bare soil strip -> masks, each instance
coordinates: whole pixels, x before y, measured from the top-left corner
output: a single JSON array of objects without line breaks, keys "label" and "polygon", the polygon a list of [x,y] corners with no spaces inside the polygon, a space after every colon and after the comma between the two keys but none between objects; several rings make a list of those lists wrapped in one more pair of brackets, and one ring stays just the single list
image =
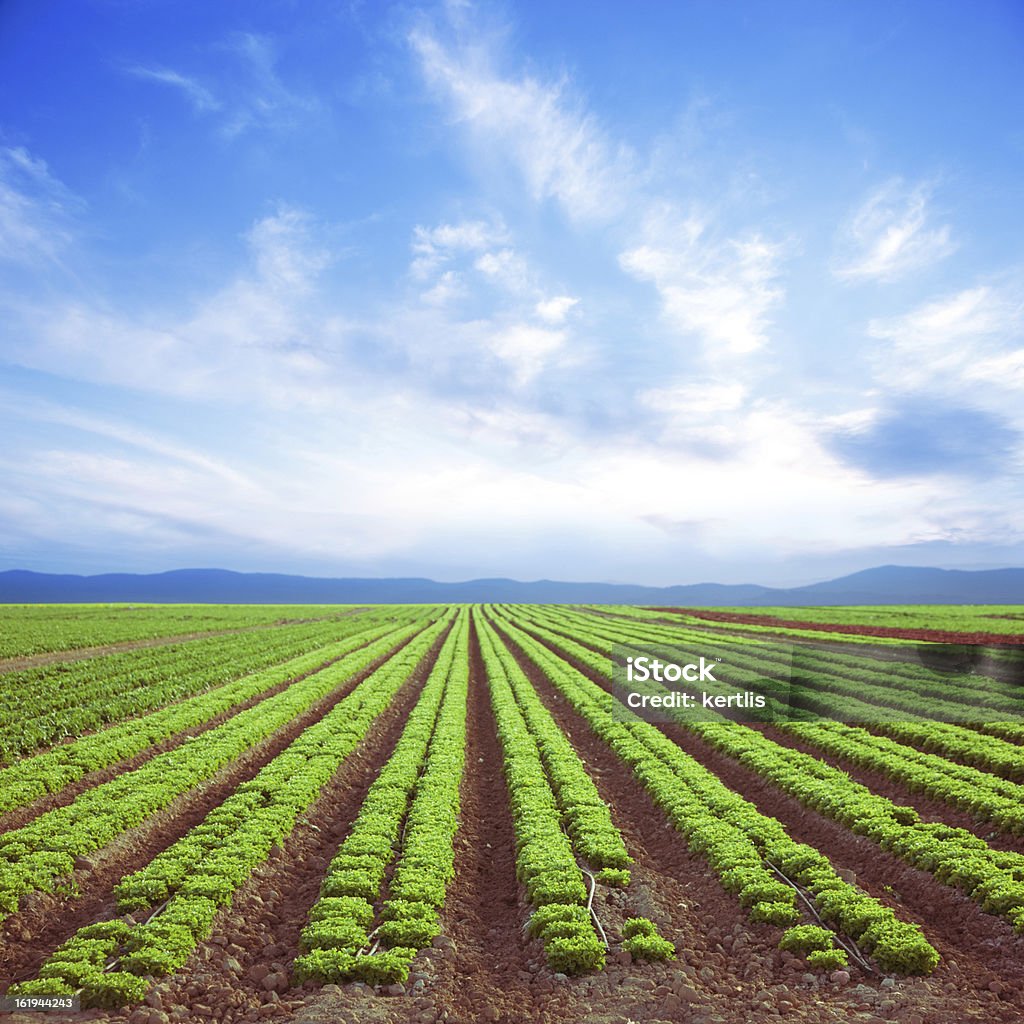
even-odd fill
[{"label": "bare soil strip", "polygon": [[[753,772],[719,752],[680,726],[658,726],[682,748],[762,812],[781,821],[793,838],[823,852],[837,868],[854,872],[857,885],[876,898],[898,906],[901,917],[920,924],[942,958],[936,972],[928,978],[908,979],[902,983],[922,1005],[940,1001],[947,1019],[1020,1022],[1024,1005],[1024,937],[1015,936],[1005,920],[985,913],[967,896],[887,853],[869,840],[808,809]],[[608,680],[567,656],[565,660],[607,690]]]},{"label": "bare soil strip", "polygon": [[853,624],[826,623],[784,619],[773,616],[680,607],[658,607],[651,610],[683,614],[711,621],[801,629],[869,636],[876,636],[951,644],[975,644],[991,646],[1024,646],[1024,635],[980,632],[962,632]]},{"label": "bare soil strip", "polygon": [[470,634],[470,675],[467,714],[466,760],[460,795],[460,825],[455,837],[456,874],[443,910],[443,932],[454,943],[440,956],[428,953],[429,973],[433,975],[432,998],[436,1006],[448,1008],[453,1021],[473,1020],[476,1014],[493,1014],[489,1019],[527,1024],[540,1018],[530,986],[529,961],[544,958],[539,945],[528,940],[521,929],[530,911],[516,877],[514,832],[499,743],[475,625]]},{"label": "bare soil strip", "polygon": [[[154,757],[180,745],[187,739],[194,737],[219,726],[231,718],[310,676],[325,669],[368,645],[363,644],[342,655],[325,661],[315,668],[296,675],[224,711],[202,724],[181,731],[132,757],[86,775],[70,785],[31,804],[0,815],[0,833],[21,827],[41,814],[70,803],[83,792],[110,780],[117,775],[134,770]],[[190,695],[153,710],[161,710],[197,695]],[[67,744],[94,733],[84,732],[68,739]],[[36,752],[33,756],[56,748],[51,747]],[[123,724],[117,721],[111,727]]]},{"label": "bare soil strip", "polygon": [[91,867],[74,872],[80,893],[77,899],[37,893],[25,898],[22,909],[4,922],[0,952],[0,978],[10,982],[32,977],[54,948],[85,924],[117,915],[113,889],[123,876],[138,870],[200,823],[212,809],[277,756],[303,731],[321,719],[384,661],[408,643],[407,639],[288,724],[241,756],[202,785],[182,795],[167,808],[90,858]]}]

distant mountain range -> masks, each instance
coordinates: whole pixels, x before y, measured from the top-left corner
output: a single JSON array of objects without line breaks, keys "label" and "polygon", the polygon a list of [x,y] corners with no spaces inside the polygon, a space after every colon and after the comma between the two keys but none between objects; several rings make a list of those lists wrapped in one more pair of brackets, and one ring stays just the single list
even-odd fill
[{"label": "distant mountain range", "polygon": [[910,604],[1024,604],[1024,568],[977,571],[947,570],[931,568],[883,566],[807,586],[783,589],[751,585],[696,584],[664,587],[542,580],[525,582],[501,578],[447,583],[421,578],[324,578],[262,573],[241,573],[218,569],[184,569],[155,574],[54,575],[22,570],[0,571],[0,603],[139,602],[174,603],[330,604],[479,602],[712,606],[792,606]]}]

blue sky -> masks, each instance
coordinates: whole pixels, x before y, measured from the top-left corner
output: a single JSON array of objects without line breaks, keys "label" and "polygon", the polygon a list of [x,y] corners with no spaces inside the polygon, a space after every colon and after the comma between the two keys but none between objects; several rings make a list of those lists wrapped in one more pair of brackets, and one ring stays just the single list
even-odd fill
[{"label": "blue sky", "polygon": [[1024,10],[1018,2],[963,2],[389,3],[8,0],[0,6],[0,341],[0,568],[88,572],[206,566],[330,575],[406,575],[797,584],[888,562],[970,568],[1024,564]]}]

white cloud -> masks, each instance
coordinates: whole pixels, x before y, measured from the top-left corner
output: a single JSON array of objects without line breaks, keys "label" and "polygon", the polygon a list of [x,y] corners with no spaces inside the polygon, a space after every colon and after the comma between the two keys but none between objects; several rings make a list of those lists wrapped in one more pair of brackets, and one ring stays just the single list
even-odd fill
[{"label": "white cloud", "polygon": [[475,260],[474,267],[493,282],[512,292],[521,292],[530,287],[530,272],[526,261],[510,247],[495,251],[487,252]]},{"label": "white cloud", "polygon": [[506,242],[509,235],[503,225],[480,220],[443,223],[430,229],[418,224],[414,229],[412,247],[414,258],[411,265],[413,275],[420,278],[428,276],[454,257],[467,252],[478,252]]},{"label": "white cloud", "polygon": [[695,337],[702,344],[704,357],[712,363],[747,355],[763,347],[768,341],[771,311],[783,300],[783,288],[777,284],[783,249],[756,234],[717,242],[707,237],[707,223],[697,216],[680,218],[671,209],[663,209],[647,218],[641,244],[620,253],[620,266],[635,278],[652,282],[660,294],[664,318],[679,334]]},{"label": "white cloud", "polygon": [[642,404],[660,412],[687,419],[697,419],[721,413],[732,413],[742,406],[748,394],[747,389],[741,382],[712,379],[665,388],[648,389],[637,396]]},{"label": "white cloud", "polygon": [[883,389],[899,391],[924,390],[931,392],[937,401],[982,408],[1016,422],[1018,429],[1024,428],[1024,291],[1017,282],[1007,277],[960,291],[926,303],[903,315],[869,320],[868,334],[881,342],[873,356],[876,383]]},{"label": "white cloud", "polygon": [[539,327],[528,324],[514,324],[496,333],[489,341],[490,349],[513,370],[515,380],[518,385],[525,385],[535,379],[545,368],[551,357],[565,346],[568,335],[563,331]]},{"label": "white cloud", "polygon": [[466,295],[467,290],[460,275],[454,271],[444,271],[430,288],[420,294],[421,301],[428,305],[440,307],[445,306]]},{"label": "white cloud", "polygon": [[554,325],[563,323],[572,309],[579,303],[579,299],[571,296],[559,295],[537,302],[535,309],[538,316],[547,323]]},{"label": "white cloud", "polygon": [[109,311],[103,303],[71,299],[41,307],[28,301],[9,303],[28,328],[11,345],[13,359],[25,365],[66,376],[175,395],[216,398],[226,402],[261,401],[276,405],[308,404],[327,400],[325,386],[333,371],[317,353],[328,327],[310,303],[317,277],[330,260],[329,251],[316,240],[317,226],[304,212],[285,206],[256,222],[247,234],[251,266],[187,311],[151,312],[141,317]]},{"label": "white cloud", "polygon": [[137,78],[174,88],[183,94],[197,114],[215,117],[219,133],[226,139],[234,139],[252,129],[288,131],[320,108],[320,102],[315,97],[297,92],[286,84],[277,70],[277,55],[273,39],[269,36],[243,31],[232,36],[217,47],[228,56],[220,64],[216,86],[204,83],[195,76],[168,67],[136,65],[125,68],[125,73]]},{"label": "white cloud", "polygon": [[949,225],[930,226],[928,208],[932,188],[926,184],[908,186],[899,178],[890,180],[873,192],[841,229],[833,271],[840,279],[851,281],[873,280],[892,281],[944,259],[956,249]]},{"label": "white cloud", "polygon": [[275,214],[262,218],[253,225],[247,236],[259,275],[263,283],[283,288],[306,290],[315,278],[330,263],[330,254],[326,248],[311,242],[312,219],[308,213],[282,203]]},{"label": "white cloud", "polygon": [[527,76],[516,79],[503,77],[494,67],[493,56],[479,40],[469,45],[445,47],[434,34],[419,29],[408,37],[428,82],[447,102],[457,122],[465,124],[485,158],[506,157],[519,169],[534,201],[552,199],[560,203],[572,218],[600,221],[614,216],[623,208],[635,176],[633,154],[625,147],[614,147],[595,118],[570,97],[566,81],[549,84]]}]

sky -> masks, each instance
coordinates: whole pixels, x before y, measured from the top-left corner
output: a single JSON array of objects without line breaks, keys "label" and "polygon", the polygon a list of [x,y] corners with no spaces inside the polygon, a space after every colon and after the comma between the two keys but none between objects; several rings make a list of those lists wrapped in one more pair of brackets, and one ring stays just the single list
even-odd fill
[{"label": "sky", "polygon": [[208,567],[321,575],[598,580],[664,585],[705,581],[798,585],[885,563],[974,569],[1024,564],[1024,11],[1018,0],[832,0],[530,3],[139,0],[2,0],[0,25],[0,568],[87,573]]}]

